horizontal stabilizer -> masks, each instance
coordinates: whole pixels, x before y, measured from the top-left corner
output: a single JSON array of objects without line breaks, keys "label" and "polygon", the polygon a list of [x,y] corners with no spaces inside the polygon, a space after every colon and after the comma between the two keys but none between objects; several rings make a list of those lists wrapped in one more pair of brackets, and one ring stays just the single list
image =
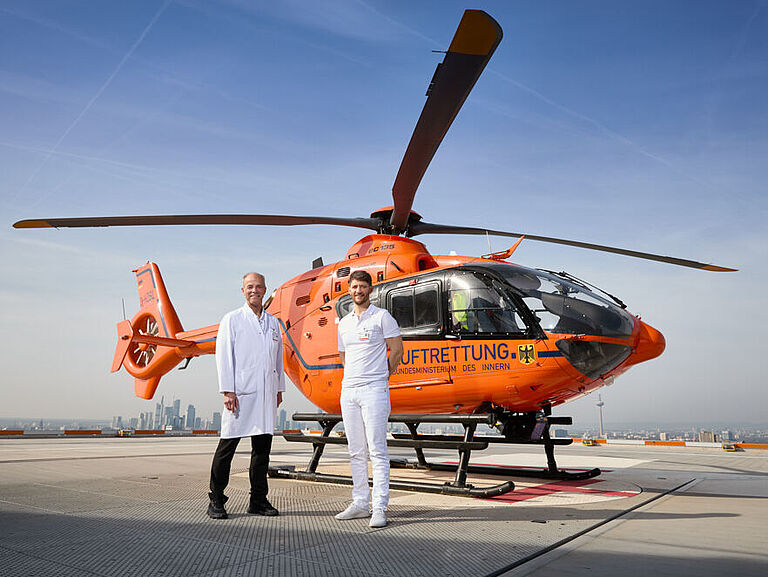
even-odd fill
[{"label": "horizontal stabilizer", "polygon": [[131,338],[134,333],[131,324],[129,320],[124,320],[117,324],[118,340],[112,366],[110,372],[117,372],[122,365],[131,343]]}]

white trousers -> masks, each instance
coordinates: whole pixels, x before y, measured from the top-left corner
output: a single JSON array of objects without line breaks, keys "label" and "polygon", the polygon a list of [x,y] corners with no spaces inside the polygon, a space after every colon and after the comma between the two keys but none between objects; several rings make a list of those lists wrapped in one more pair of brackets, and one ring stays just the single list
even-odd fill
[{"label": "white trousers", "polygon": [[387,446],[387,424],[390,411],[390,400],[388,382],[342,388],[340,402],[350,458],[350,465],[353,482],[352,498],[355,504],[361,508],[368,508],[371,502],[371,496],[368,480],[368,462],[369,456],[372,465],[373,481],[372,505],[374,509],[379,508],[386,509],[389,498],[390,465]]}]

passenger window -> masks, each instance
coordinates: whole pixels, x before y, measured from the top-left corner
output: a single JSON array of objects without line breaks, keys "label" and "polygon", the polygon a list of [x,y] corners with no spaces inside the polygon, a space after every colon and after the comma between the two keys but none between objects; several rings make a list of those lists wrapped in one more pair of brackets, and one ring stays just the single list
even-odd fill
[{"label": "passenger window", "polygon": [[340,320],[342,318],[351,312],[354,304],[350,295],[345,295],[339,299],[336,309],[337,309],[337,314]]},{"label": "passenger window", "polygon": [[437,285],[432,284],[430,285],[415,286],[414,291],[414,303],[415,321],[414,326],[421,326],[434,325],[439,323],[439,316],[438,312],[439,308]]},{"label": "passenger window", "polygon": [[526,330],[525,324],[511,301],[486,283],[472,272],[456,272],[450,277],[449,306],[451,324],[453,332],[463,334],[523,334]]},{"label": "passenger window", "polygon": [[413,311],[414,305],[413,293],[412,289],[407,289],[398,291],[391,296],[390,307],[390,312],[397,322],[401,329],[409,328],[414,326],[414,315]]},{"label": "passenger window", "polygon": [[439,298],[439,287],[437,283],[427,283],[393,290],[388,294],[388,309],[397,322],[404,335],[413,334],[436,334],[440,332]]}]

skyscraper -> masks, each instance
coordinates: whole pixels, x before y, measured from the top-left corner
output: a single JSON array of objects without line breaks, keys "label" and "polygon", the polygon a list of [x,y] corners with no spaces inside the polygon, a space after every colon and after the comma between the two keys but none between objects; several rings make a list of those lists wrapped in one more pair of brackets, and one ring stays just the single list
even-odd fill
[{"label": "skyscraper", "polygon": [[160,429],[163,425],[162,421],[163,413],[163,409],[164,397],[165,396],[161,397],[161,402],[156,404],[155,411],[153,426],[156,429]]},{"label": "skyscraper", "polygon": [[196,411],[194,405],[190,404],[188,407],[186,417],[186,428],[193,429],[195,426]]},{"label": "skyscraper", "polygon": [[214,412],[213,415],[213,429],[219,431],[221,430],[221,413],[219,412]]},{"label": "skyscraper", "polygon": [[174,419],[173,410],[173,406],[164,407],[164,411],[163,420],[162,426],[167,428],[169,426],[173,427]]}]

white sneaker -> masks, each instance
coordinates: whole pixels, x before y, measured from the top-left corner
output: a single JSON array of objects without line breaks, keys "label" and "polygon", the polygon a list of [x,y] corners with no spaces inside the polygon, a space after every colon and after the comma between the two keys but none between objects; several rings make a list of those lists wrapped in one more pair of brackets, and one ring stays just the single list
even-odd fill
[{"label": "white sneaker", "polygon": [[348,520],[352,519],[365,518],[370,516],[370,513],[367,507],[363,509],[354,503],[352,503],[342,512],[334,516],[338,520]]},{"label": "white sneaker", "polygon": [[377,528],[384,527],[387,525],[386,515],[384,510],[378,508],[374,509],[369,523],[369,527],[373,528]]}]

